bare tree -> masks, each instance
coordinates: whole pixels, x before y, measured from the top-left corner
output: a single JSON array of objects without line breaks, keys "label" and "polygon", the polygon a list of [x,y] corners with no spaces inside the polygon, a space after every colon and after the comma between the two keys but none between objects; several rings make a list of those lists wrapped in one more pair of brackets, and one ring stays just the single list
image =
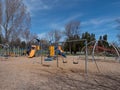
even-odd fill
[{"label": "bare tree", "polygon": [[45,36],[47,37],[45,39],[48,41],[53,41],[53,34],[50,30],[48,33],[47,32]]},{"label": "bare tree", "polygon": [[4,20],[3,18],[2,23],[4,30],[3,28],[4,32],[5,42],[9,42],[11,40],[16,38],[14,37],[20,37],[20,32],[27,29],[28,28],[29,30],[30,24],[30,16],[28,12],[27,11],[26,7],[23,3],[22,0],[4,0],[2,4],[4,5],[5,9],[3,9],[4,15]]},{"label": "bare tree", "polygon": [[[70,22],[66,24],[64,33],[67,38],[66,41],[72,40],[76,40],[80,39],[80,22],[78,21],[73,21],[71,22]],[[69,46],[69,50],[71,53],[71,55],[74,50],[74,54],[76,54],[77,48],[75,41],[74,43],[70,42],[69,43],[69,44],[66,43],[65,47],[67,50]]]},{"label": "bare tree", "polygon": [[75,36],[79,36],[80,34],[80,22],[78,21],[73,21],[68,23],[67,23],[65,27],[65,34],[69,40],[70,39],[71,39],[75,37]]},{"label": "bare tree", "polygon": [[54,30],[53,33],[54,31],[54,41],[55,43],[59,42],[62,36],[62,32],[58,30]]},{"label": "bare tree", "polygon": [[54,42],[52,43],[56,43],[59,42],[62,36],[62,32],[60,30],[54,29],[56,30],[52,30],[47,33],[47,36],[48,40]]},{"label": "bare tree", "polygon": [[23,36],[24,41],[25,40],[27,44],[31,42],[35,39],[39,37],[37,35],[30,32],[30,30],[24,30],[22,34]]},{"label": "bare tree", "polygon": [[30,40],[29,38],[30,41],[28,42],[34,43],[34,39],[35,41],[38,37],[38,35],[34,33],[31,33],[30,36]]}]

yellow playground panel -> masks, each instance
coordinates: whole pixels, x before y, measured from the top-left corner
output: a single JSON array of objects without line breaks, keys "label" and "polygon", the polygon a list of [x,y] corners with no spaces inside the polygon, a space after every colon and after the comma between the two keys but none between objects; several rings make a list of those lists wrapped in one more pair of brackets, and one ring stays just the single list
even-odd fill
[{"label": "yellow playground panel", "polygon": [[36,47],[36,50],[40,50],[40,46],[38,44]]},{"label": "yellow playground panel", "polygon": [[51,57],[55,55],[55,47],[54,46],[50,46],[49,48],[50,54]]},{"label": "yellow playground panel", "polygon": [[38,45],[33,45],[32,44],[30,53],[28,57],[30,58],[34,57],[37,50],[40,50],[40,46]]},{"label": "yellow playground panel", "polygon": [[31,58],[35,56],[35,54],[36,50],[32,49],[30,52],[29,56],[27,57]]}]

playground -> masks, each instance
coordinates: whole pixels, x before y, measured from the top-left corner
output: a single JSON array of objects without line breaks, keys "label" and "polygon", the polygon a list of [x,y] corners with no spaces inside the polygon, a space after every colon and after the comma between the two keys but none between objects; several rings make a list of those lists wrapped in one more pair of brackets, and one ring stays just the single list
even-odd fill
[{"label": "playground", "polygon": [[119,13],[120,0],[84,0],[22,0],[0,0],[0,90],[120,90],[120,11]]},{"label": "playground", "polygon": [[[27,49],[19,48],[20,47],[15,48],[15,47],[11,48],[9,45],[5,45],[1,44],[0,55],[0,90],[58,90],[87,90],[85,89],[94,90],[111,90],[115,89],[118,90],[120,89],[120,61],[119,48],[118,48],[112,44],[109,44],[109,48],[102,47],[97,45],[98,41],[93,41],[89,43],[88,44],[84,38],[82,41],[85,41],[83,48],[80,49],[82,50],[75,53],[77,54],[68,54],[71,53],[64,50],[65,43],[63,44],[50,43],[47,47],[44,43],[37,42],[39,43],[32,45]],[[73,41],[72,42],[76,43],[76,41],[77,40]],[[82,42],[79,40],[78,42]]]},{"label": "playground", "polygon": [[120,67],[119,63],[112,58],[106,57],[106,60],[102,61],[104,57],[99,57],[98,61],[97,59],[97,64],[99,68],[100,72],[96,67],[95,62],[94,62],[90,60],[88,62],[88,72],[86,76],[85,69],[85,64],[84,55],[82,59],[82,56],[81,56],[78,64],[73,64],[73,58],[79,58],[76,56],[68,56],[67,59],[68,60],[67,63],[63,63],[63,62],[60,56],[59,59],[59,67],[56,66],[56,60],[54,60],[51,62],[47,61],[43,61],[43,64],[41,64],[41,57],[39,57],[29,58],[24,56],[22,57],[10,57],[7,59],[3,57],[0,60],[0,90],[85,90],[89,88],[89,90],[97,90],[95,89],[102,90],[112,90],[114,89],[119,90],[120,88]]}]

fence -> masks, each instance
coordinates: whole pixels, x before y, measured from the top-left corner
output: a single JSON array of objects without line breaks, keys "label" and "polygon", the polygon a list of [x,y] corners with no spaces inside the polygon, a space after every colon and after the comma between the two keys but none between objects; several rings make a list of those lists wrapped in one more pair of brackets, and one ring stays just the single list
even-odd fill
[{"label": "fence", "polygon": [[16,48],[15,47],[13,48],[0,48],[0,56],[10,56],[14,57],[26,55],[26,49],[22,48],[18,48],[20,47]]}]

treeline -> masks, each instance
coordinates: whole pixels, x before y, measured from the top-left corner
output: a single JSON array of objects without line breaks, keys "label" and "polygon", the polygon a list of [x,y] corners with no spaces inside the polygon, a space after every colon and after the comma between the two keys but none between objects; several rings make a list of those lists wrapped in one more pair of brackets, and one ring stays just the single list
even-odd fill
[{"label": "treeline", "polygon": [[108,36],[106,34],[102,36],[99,37],[99,41],[98,39],[96,39],[96,37],[94,33],[91,33],[87,32],[81,33],[80,26],[80,21],[73,21],[71,22],[70,22],[65,25],[65,29],[61,31],[62,30],[55,29],[57,30],[53,30],[47,33],[46,37],[47,36],[46,38],[45,36],[46,40],[51,41],[54,43],[58,43],[61,39],[63,36],[64,38],[64,42],[63,40],[64,44],[64,50],[74,54],[77,54],[75,53],[82,50],[82,49],[85,45],[85,38],[87,41],[87,43],[89,43],[93,41],[95,42],[93,44],[89,44],[94,46],[96,40],[97,40],[98,40],[98,46],[102,46],[103,48],[103,46],[107,48],[108,47],[109,47],[108,41],[107,40]]},{"label": "treeline", "polygon": [[[31,33],[30,30],[31,22],[30,13],[28,12],[26,7],[22,1],[23,0],[3,0],[5,1],[0,1],[0,44],[9,44],[10,47],[21,47],[25,48],[25,47],[30,45],[31,44],[35,44],[36,42],[36,40],[34,39],[40,38],[35,34]],[[84,47],[85,43],[84,41],[76,42],[69,42],[68,44],[68,41],[75,40],[80,40],[85,39],[89,42],[96,40],[96,37],[94,33],[84,32],[86,33],[81,33],[80,25],[80,21],[73,21],[69,22],[65,25],[64,30],[57,29],[51,30],[46,34],[44,38],[41,39],[41,42],[46,44],[49,45],[49,42],[53,43],[57,43],[61,41],[62,38],[62,42],[63,41],[67,43],[64,43],[64,50],[69,51],[72,53],[76,53],[76,52],[81,50]],[[102,35],[104,36],[100,36],[99,40],[102,40],[98,42],[99,46],[105,45],[106,47],[108,46],[107,41],[107,35]]]},{"label": "treeline", "polygon": [[[76,52],[80,52],[83,48],[84,46],[85,48],[85,40],[83,39],[86,39],[89,45],[88,46],[89,49],[89,46],[94,46],[97,39],[96,40],[95,34],[87,32],[84,32],[86,33],[82,33],[81,35],[78,35],[77,39],[75,38],[71,39],[69,38],[67,39],[64,47],[65,51],[70,51],[71,54],[76,54]],[[112,47],[110,46],[109,45],[109,44],[107,40],[107,35],[106,34],[104,35],[99,37],[98,44],[97,45],[101,47],[108,48]],[[73,42],[68,42],[72,40],[73,40]],[[74,41],[74,40],[78,40],[79,41]],[[89,44],[90,43],[92,44]]]}]

